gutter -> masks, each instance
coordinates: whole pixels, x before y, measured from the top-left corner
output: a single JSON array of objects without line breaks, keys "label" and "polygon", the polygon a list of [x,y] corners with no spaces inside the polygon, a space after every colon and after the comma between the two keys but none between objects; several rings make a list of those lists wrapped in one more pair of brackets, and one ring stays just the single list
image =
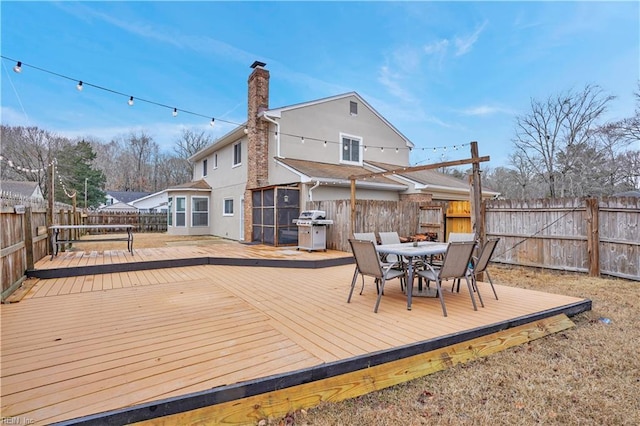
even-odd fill
[{"label": "gutter", "polygon": [[279,122],[276,121],[268,116],[264,113],[261,114],[262,118],[263,118],[269,122],[275,124],[276,128],[276,157],[279,158],[283,158],[280,153],[280,126]]},{"label": "gutter", "polygon": [[320,187],[320,180],[317,180],[315,185],[310,188],[308,194],[309,192],[309,201],[313,201],[312,195],[312,191],[318,187],[319,185]]}]

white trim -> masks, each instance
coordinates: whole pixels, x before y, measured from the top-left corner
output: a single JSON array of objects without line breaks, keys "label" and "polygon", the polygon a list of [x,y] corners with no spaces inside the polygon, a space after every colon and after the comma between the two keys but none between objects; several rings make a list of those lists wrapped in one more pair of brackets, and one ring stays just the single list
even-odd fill
[{"label": "white trim", "polygon": [[[177,227],[182,228],[187,227],[187,197],[185,196],[176,196],[175,199],[175,208],[174,210],[175,214],[173,227]],[[178,204],[178,200],[183,198],[184,202],[184,211],[180,211],[180,212],[177,210]],[[184,225],[178,225],[178,213],[184,214]]]},{"label": "white trim", "polygon": [[[339,156],[340,154],[339,163],[344,164],[363,166],[363,155],[364,151],[363,146],[364,148],[363,142],[364,142],[362,137],[341,132],[340,131],[339,136],[340,145],[339,143]],[[344,143],[343,138],[346,138],[352,140],[358,140],[358,155],[359,161],[352,161],[343,159]]]},{"label": "white trim", "polygon": [[[190,196],[191,206],[191,227],[197,228],[204,227],[209,227],[210,221],[210,214],[211,214],[209,206],[210,204],[210,198],[203,196]],[[194,225],[194,213],[204,213],[207,212],[207,221],[206,225]],[[207,205],[205,211],[196,211],[195,209],[194,200],[201,199],[206,200]]]},{"label": "white trim", "polygon": [[[238,167],[242,165],[242,141],[238,141],[232,145],[232,168]],[[240,152],[239,153],[240,160],[237,164],[235,161],[236,161],[236,147],[239,147]]]},{"label": "white trim", "polygon": [[[223,198],[223,202],[222,204],[223,210],[222,215],[226,217],[230,217],[234,216],[235,210],[234,201],[233,197],[226,197],[228,198]],[[227,213],[226,210],[226,201],[231,201],[232,212],[231,213]]]}]

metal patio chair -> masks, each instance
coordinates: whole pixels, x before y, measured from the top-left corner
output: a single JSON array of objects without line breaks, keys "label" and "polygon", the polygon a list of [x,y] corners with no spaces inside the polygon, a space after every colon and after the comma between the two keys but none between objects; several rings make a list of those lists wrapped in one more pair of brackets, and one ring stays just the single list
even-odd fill
[{"label": "metal patio chair", "polygon": [[[436,282],[437,288],[437,293],[440,300],[444,316],[446,317],[447,313],[441,285],[444,280],[452,279],[453,280],[464,278],[466,280],[474,310],[477,310],[474,294],[469,274],[469,266],[475,246],[475,241],[465,241],[461,242],[451,242],[448,246],[441,266],[435,267],[427,263],[426,269],[418,271],[417,274],[427,280]],[[477,292],[482,308],[484,305],[480,293]]]},{"label": "metal patio chair", "polygon": [[364,287],[364,276],[369,276],[375,279],[376,286],[378,295],[374,309],[376,314],[384,291],[384,287],[387,280],[395,278],[403,278],[405,275],[405,271],[401,269],[394,269],[394,263],[382,264],[378,253],[373,242],[369,240],[348,239],[356,262],[356,268],[353,277],[347,302],[349,304],[354,290],[358,275],[362,275],[363,279],[363,285],[360,294],[362,294]]},{"label": "metal patio chair", "polygon": [[476,276],[481,273],[485,273],[490,284],[496,300],[499,300],[491,278],[487,268],[499,241],[499,238],[494,238],[487,241],[483,247],[480,254],[477,258],[473,258],[473,262],[469,272],[473,280],[473,285],[477,290],[477,281]]}]

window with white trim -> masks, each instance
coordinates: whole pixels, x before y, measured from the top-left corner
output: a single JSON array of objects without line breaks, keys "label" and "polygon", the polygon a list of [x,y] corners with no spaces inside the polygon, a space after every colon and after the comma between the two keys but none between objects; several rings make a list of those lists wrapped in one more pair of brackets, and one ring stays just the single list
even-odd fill
[{"label": "window with white trim", "polygon": [[173,197],[168,197],[168,206],[167,213],[168,211],[167,222],[168,226],[171,227],[173,226]]},{"label": "window with white trim", "polygon": [[213,157],[213,169],[217,169],[218,167],[218,156],[216,152]]},{"label": "window with white trim", "polygon": [[362,164],[361,148],[363,146],[361,145],[362,139],[354,136],[345,135],[341,135],[341,162],[348,163]]},{"label": "window with white trim", "polygon": [[176,214],[175,227],[186,227],[186,197],[176,197],[175,216]]},{"label": "window with white trim", "polygon": [[209,226],[209,198],[205,197],[192,197],[191,201],[192,203],[192,227],[205,227]]},{"label": "window with white trim", "polygon": [[358,106],[357,102],[353,101],[350,101],[350,114],[353,115],[357,115],[358,113]]},{"label": "window with white trim", "polygon": [[206,159],[204,159],[203,162],[203,171],[202,176],[205,177],[207,176],[208,172],[207,168],[208,164],[208,160]]},{"label": "window with white trim", "polygon": [[233,147],[233,165],[234,167],[240,165],[241,163],[242,156],[241,155],[241,143],[235,143]]},{"label": "window with white trim", "polygon": [[227,198],[223,200],[223,216],[233,216],[234,212],[234,206],[233,199],[231,198]]}]

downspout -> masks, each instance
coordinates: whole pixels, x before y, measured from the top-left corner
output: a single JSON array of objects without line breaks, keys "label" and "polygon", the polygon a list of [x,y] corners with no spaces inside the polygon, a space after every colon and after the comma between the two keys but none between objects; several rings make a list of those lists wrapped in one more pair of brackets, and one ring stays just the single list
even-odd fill
[{"label": "downspout", "polygon": [[320,184],[320,182],[321,181],[317,180],[315,185],[310,188],[309,191],[309,201],[312,202],[313,200],[312,195],[312,191],[317,188]]},{"label": "downspout", "polygon": [[265,114],[262,114],[262,117],[266,120],[276,125],[276,157],[279,158],[283,158],[280,154],[280,126],[279,122],[276,121],[269,117]]}]

